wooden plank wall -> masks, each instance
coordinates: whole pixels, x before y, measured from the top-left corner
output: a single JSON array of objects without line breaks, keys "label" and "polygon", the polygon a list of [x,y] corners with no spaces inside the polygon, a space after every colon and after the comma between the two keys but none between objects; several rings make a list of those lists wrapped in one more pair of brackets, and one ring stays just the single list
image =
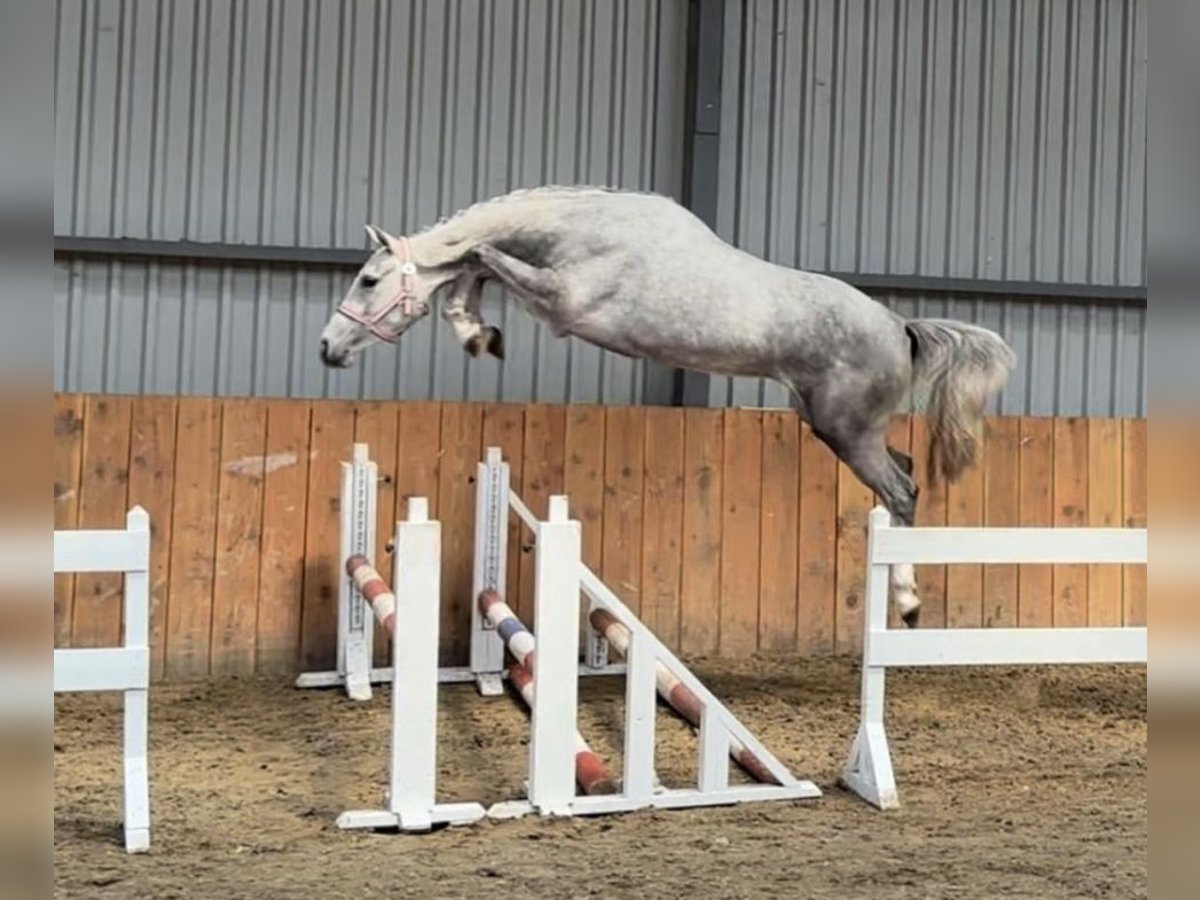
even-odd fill
[{"label": "wooden plank wall", "polygon": [[[567,491],[583,528],[583,556],[670,647],[689,655],[806,654],[848,653],[858,649],[862,619],[865,525],[874,497],[791,413],[777,411],[145,397],[59,394],[55,398],[55,523],[57,528],[120,527],[127,507],[141,503],[150,513],[153,532],[152,673],[161,680],[224,674],[281,674],[332,666],[335,643],[340,466],[355,441],[367,442],[380,470],[378,563],[386,578],[392,574],[382,548],[409,495],[425,495],[443,526],[443,661],[465,662],[471,565],[475,466],[485,446],[500,445],[511,466],[513,486],[539,515],[551,494]],[[998,418],[987,421],[981,464],[954,486],[921,484],[920,524],[1145,525],[1145,420]],[[1145,567],[1059,566],[918,567],[924,624],[950,627],[1144,624]],[[116,641],[120,628],[119,577],[78,575],[55,578],[55,645],[90,646]],[[532,556],[529,535],[511,522],[508,593],[515,610],[532,614]],[[914,454],[921,478],[928,433],[924,420],[900,418],[892,426],[891,443]],[[388,650],[381,638],[376,647],[380,663]]]}]

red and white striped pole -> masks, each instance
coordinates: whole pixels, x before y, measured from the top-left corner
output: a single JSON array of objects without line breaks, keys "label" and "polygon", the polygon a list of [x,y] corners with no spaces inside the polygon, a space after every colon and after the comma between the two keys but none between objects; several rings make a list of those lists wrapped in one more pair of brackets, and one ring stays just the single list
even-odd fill
[{"label": "red and white striped pole", "polygon": [[[576,779],[584,793],[588,795],[611,794],[615,792],[615,786],[599,756],[595,754],[577,730],[575,736],[575,771]],[[510,680],[517,689],[528,706],[533,707],[534,677],[523,664],[515,662],[509,665]]]},{"label": "red and white striped pole", "polygon": [[[534,667],[536,654],[534,637],[495,590],[487,589],[478,596],[479,611],[494,627],[516,660],[508,669],[511,682],[517,688],[526,704],[532,709],[535,683]],[[586,795],[615,794],[615,785],[601,759],[575,730],[575,770],[576,780]]]},{"label": "red and white striped pole", "polygon": [[[662,663],[655,660],[657,694],[694,727],[700,728],[702,706],[695,694],[688,688]],[[630,637],[628,629],[605,609],[597,608],[592,611],[589,618],[593,628],[607,640],[622,656],[626,656]],[[763,783],[778,784],[777,780],[756,756],[731,736],[730,741],[730,756],[754,779]]]},{"label": "red and white striped pole", "polygon": [[378,622],[391,636],[395,632],[396,597],[390,587],[365,556],[355,555],[347,559],[345,568],[349,576],[354,580],[362,595],[371,607]]}]

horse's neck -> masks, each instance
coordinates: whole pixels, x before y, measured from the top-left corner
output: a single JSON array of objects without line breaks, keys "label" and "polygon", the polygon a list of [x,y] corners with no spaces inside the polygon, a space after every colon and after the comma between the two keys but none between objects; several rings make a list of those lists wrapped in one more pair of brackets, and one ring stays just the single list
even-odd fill
[{"label": "horse's neck", "polygon": [[415,257],[420,264],[433,267],[452,264],[480,243],[496,243],[512,232],[521,228],[529,217],[529,204],[491,201],[471,207],[451,218],[415,235],[410,239]]}]

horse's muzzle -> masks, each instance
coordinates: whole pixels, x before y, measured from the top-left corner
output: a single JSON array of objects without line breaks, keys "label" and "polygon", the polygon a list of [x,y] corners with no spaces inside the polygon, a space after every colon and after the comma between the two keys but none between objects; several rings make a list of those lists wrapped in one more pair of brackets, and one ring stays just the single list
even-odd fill
[{"label": "horse's muzzle", "polygon": [[344,352],[338,353],[332,350],[327,339],[322,339],[320,343],[320,359],[325,366],[332,368],[347,368],[349,365],[349,353]]}]

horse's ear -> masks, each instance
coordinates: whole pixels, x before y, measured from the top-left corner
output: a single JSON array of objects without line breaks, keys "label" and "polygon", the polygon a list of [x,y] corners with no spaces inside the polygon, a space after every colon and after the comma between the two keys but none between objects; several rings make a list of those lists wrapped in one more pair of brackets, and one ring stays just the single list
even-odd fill
[{"label": "horse's ear", "polygon": [[390,252],[395,252],[395,239],[393,238],[380,228],[367,223],[364,227],[368,235],[377,249],[382,248],[386,249]]}]

